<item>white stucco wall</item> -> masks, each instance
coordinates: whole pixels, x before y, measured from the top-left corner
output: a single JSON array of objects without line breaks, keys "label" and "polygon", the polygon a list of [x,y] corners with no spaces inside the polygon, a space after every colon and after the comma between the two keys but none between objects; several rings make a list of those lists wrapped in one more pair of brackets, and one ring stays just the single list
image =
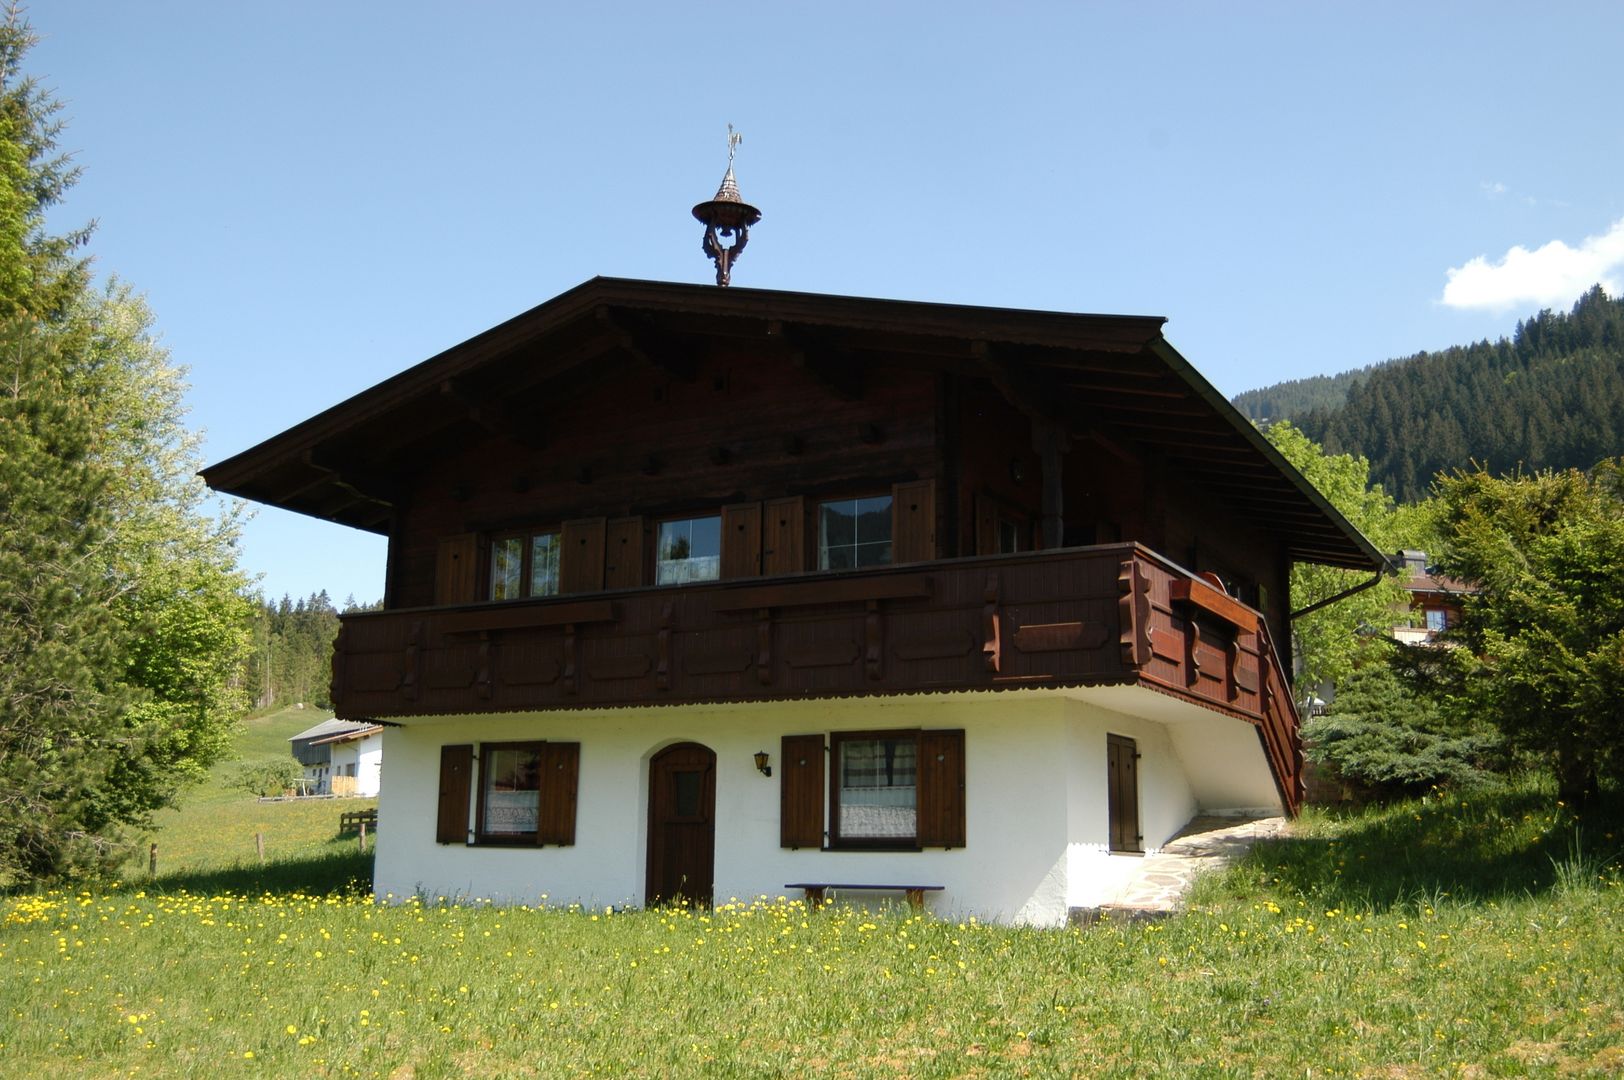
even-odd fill
[{"label": "white stucco wall", "polygon": [[[390,772],[382,788],[375,878],[377,893],[532,903],[639,904],[643,899],[647,836],[647,779],[650,757],[672,743],[693,741],[717,753],[715,898],[779,896],[789,881],[935,884],[945,887],[926,901],[937,914],[1047,925],[1063,924],[1069,908],[1100,903],[1132,857],[1107,854],[1105,738],[1109,732],[1136,738],[1140,752],[1141,821],[1149,847],[1165,841],[1195,813],[1196,801],[1170,726],[1057,696],[995,692],[990,694],[760,705],[502,715],[419,721],[389,731]],[[965,849],[910,852],[785,850],[779,846],[779,740],[782,735],[902,728],[961,728],[965,731],[967,838]],[[581,743],[575,845],[529,849],[436,844],[434,837],[440,749],[442,745],[529,739]],[[775,777],[760,776],[751,759],[757,749],[770,752]]]},{"label": "white stucco wall", "polygon": [[380,793],[383,746],[383,732],[377,732],[355,742],[357,767],[356,784],[356,794],[363,796],[376,796]]}]

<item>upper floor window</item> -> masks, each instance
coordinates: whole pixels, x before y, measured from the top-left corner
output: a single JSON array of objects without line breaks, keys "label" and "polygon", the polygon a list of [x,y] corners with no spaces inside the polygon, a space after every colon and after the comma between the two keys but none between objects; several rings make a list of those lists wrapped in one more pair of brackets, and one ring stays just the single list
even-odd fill
[{"label": "upper floor window", "polygon": [[655,563],[657,585],[676,585],[716,580],[720,577],[721,549],[721,520],[718,515],[661,522],[659,527]]},{"label": "upper floor window", "polygon": [[534,534],[498,537],[491,542],[489,599],[502,600],[557,595],[559,590],[559,566],[560,538],[558,532],[543,532]]},{"label": "upper floor window", "polygon": [[1447,610],[1440,608],[1426,608],[1425,613],[1426,628],[1430,631],[1440,632],[1448,628]]},{"label": "upper floor window", "polygon": [[818,564],[820,569],[851,569],[887,565],[892,561],[892,495],[833,500],[820,503],[818,511]]}]

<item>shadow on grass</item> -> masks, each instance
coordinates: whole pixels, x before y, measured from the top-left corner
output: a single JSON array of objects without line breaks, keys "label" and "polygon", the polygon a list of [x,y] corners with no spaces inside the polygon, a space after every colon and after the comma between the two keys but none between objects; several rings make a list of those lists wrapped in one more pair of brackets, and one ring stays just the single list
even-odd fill
[{"label": "shadow on grass", "polygon": [[130,883],[139,884],[149,892],[184,892],[212,895],[225,893],[254,895],[271,894],[338,895],[369,894],[372,886],[373,856],[371,852],[339,851],[258,863],[241,863],[225,868],[161,874],[157,878]]},{"label": "shadow on grass", "polygon": [[1443,793],[1386,806],[1346,811],[1318,810],[1303,821],[1298,835],[1258,845],[1240,869],[1247,881],[1282,886],[1335,907],[1383,909],[1410,902],[1448,897],[1457,902],[1475,902],[1543,894],[1560,885],[1595,884],[1600,875],[1617,873],[1624,856],[1624,797],[1613,791],[1580,816],[1559,805],[1549,787],[1537,781],[1522,781],[1505,787],[1462,793]]}]

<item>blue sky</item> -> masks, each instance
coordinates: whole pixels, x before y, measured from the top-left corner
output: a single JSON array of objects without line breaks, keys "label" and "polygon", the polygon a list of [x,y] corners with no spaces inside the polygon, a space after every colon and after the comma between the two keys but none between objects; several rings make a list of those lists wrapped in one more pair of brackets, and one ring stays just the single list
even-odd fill
[{"label": "blue sky", "polygon": [[[712,277],[689,207],[713,194],[726,164],[726,124],[744,134],[735,169],[743,195],[765,212],[734,274],[738,285],[909,299],[1168,316],[1167,336],[1224,394],[1505,333],[1540,307],[1567,307],[1589,283],[1624,286],[1624,128],[1618,118],[1624,4],[1099,4],[821,3],[815,4],[277,3],[59,1],[28,12],[42,40],[28,62],[66,104],[63,140],[85,172],[52,221],[61,229],[94,218],[96,266],[146,293],[174,360],[190,369],[191,422],[205,429],[208,461],[225,458],[390,375],[597,274],[703,283]],[[262,508],[244,532],[244,563],[268,594],[382,595],[383,541],[348,529]]]}]

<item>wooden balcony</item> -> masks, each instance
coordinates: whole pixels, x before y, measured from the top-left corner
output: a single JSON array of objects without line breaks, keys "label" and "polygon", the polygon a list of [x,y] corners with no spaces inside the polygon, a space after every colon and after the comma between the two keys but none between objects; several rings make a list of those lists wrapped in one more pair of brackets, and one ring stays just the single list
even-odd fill
[{"label": "wooden balcony", "polygon": [[552,709],[777,700],[921,692],[1139,684],[1255,724],[1288,807],[1296,811],[1302,773],[1295,707],[1261,615],[1136,543],[1003,556],[922,563],[855,573],[820,573],[669,588],[647,588],[535,601],[361,613],[344,616],[335,652],[332,696],[339,716],[375,719]]}]

